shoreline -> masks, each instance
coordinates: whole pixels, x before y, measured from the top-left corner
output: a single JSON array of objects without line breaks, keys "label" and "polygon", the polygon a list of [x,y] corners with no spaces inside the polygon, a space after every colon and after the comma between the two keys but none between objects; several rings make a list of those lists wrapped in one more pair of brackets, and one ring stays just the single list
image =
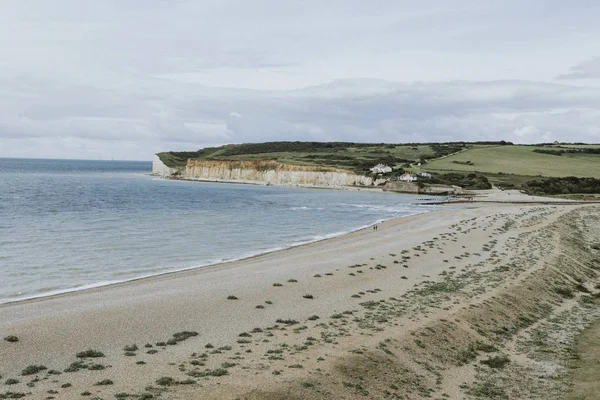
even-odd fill
[{"label": "shoreline", "polygon": [[[246,259],[45,298],[0,305],[0,332],[18,337],[17,342],[0,341],[3,358],[0,375],[19,382],[3,389],[25,394],[24,398],[46,398],[52,392],[57,398],[78,399],[84,393],[106,399],[122,392],[133,398],[180,399],[210,398],[287,399],[384,398],[391,389],[397,398],[416,399],[426,393],[447,398],[469,398],[470,393],[502,373],[513,377],[511,385],[497,389],[513,394],[519,377],[528,376],[519,366],[530,366],[519,349],[527,344],[531,333],[573,308],[582,319],[593,316],[585,290],[596,295],[597,274],[592,277],[594,254],[581,253],[581,245],[589,246],[600,232],[597,205],[516,205],[479,203],[476,207],[446,208],[381,222],[377,231],[365,228],[344,235]],[[508,366],[487,377],[482,361],[502,355],[511,358]],[[78,358],[76,354],[90,348],[103,354],[97,359]],[[78,360],[87,366],[75,372],[65,372]],[[31,375],[23,374],[28,365],[45,367]],[[580,325],[563,327],[575,335]],[[543,372],[530,368],[534,380]],[[560,380],[552,379],[538,384],[555,384]],[[562,263],[565,256],[578,262]]]},{"label": "shoreline", "polygon": [[[261,183],[257,181],[244,180],[208,179],[201,179],[183,178],[168,176],[163,176],[159,174],[152,173],[147,176],[161,179],[173,181],[195,182],[206,183],[220,183],[225,184],[261,186],[267,187],[284,188],[311,189],[331,190],[348,191],[367,191],[381,193],[394,193],[389,191],[385,191],[381,188],[376,186],[325,186],[313,185],[291,184],[287,185],[281,184],[277,184]],[[407,193],[395,192],[398,194],[415,194],[413,193]]]},{"label": "shoreline", "polygon": [[[378,220],[370,224],[361,226],[344,232],[327,234],[323,238],[310,240],[254,253],[229,260],[161,272],[154,274],[139,276],[123,280],[95,283],[84,285],[83,287],[69,288],[56,292],[6,301],[0,301],[0,309],[5,306],[10,305],[27,302],[44,301],[44,300],[68,295],[76,293],[90,291],[144,281],[171,275],[197,271],[212,268],[217,268],[226,266],[230,264],[242,262],[254,259],[259,257],[278,253],[305,246],[338,238],[372,228],[374,226],[388,221],[399,220],[441,210],[439,210],[423,211],[404,216]],[[417,205],[436,205],[425,203],[414,203]]]},{"label": "shoreline", "polygon": [[[472,201],[450,201],[433,203],[423,202],[412,203],[419,206],[431,206],[437,208],[429,211],[418,212],[404,216],[378,220],[370,224],[361,226],[344,232],[328,234],[325,237],[258,252],[243,256],[234,259],[161,272],[154,274],[140,276],[121,280],[87,284],[82,287],[70,288],[45,294],[5,301],[0,301],[0,310],[5,307],[22,303],[37,302],[64,296],[94,291],[141,282],[150,281],[173,275],[198,272],[244,262],[265,256],[280,253],[299,248],[348,236],[371,228],[376,225],[392,221],[400,222],[405,219],[435,212],[449,211],[447,206],[455,205],[459,208],[474,209],[487,206],[498,205],[507,206],[512,205],[516,206],[531,205],[576,205],[595,204],[599,202],[574,201],[562,202],[558,200],[547,202],[537,201],[509,201],[476,200]],[[213,181],[202,181],[198,182],[238,184],[237,182]],[[176,181],[180,180],[193,182],[199,180],[178,179],[159,177],[163,179]],[[316,189],[309,187],[289,187],[297,188]],[[319,189],[331,189],[338,190],[337,188],[315,188]],[[274,186],[278,188],[287,186]],[[409,194],[415,196],[416,194]]]}]

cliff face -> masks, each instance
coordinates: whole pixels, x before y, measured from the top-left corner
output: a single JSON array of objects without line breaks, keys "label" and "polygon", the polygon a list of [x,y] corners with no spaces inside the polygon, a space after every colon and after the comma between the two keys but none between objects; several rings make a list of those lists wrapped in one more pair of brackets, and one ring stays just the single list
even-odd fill
[{"label": "cliff face", "polygon": [[152,170],[152,175],[162,176],[163,177],[170,177],[177,172],[177,169],[166,166],[160,159],[156,154],[153,159]]},{"label": "cliff face", "polygon": [[[185,168],[176,176],[182,179],[247,183],[282,186],[333,187],[341,187],[354,185],[369,186],[374,182],[372,178],[355,174],[350,171],[328,167],[291,165],[273,161],[216,161],[189,159]],[[178,171],[167,167],[156,157],[153,166],[153,174],[161,176],[171,176]]]},{"label": "cliff face", "polygon": [[274,161],[213,161],[189,159],[186,167],[181,177],[185,179],[193,179],[215,181],[224,181],[246,183],[255,183],[268,185],[287,186],[340,187],[354,185],[371,185],[374,181],[369,177],[357,175],[349,171],[327,167],[290,165]]}]

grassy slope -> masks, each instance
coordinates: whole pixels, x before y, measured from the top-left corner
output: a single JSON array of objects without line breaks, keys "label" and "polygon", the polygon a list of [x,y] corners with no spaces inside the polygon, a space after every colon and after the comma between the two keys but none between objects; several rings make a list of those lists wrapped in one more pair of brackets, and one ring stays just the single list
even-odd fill
[{"label": "grassy slope", "polygon": [[[499,173],[534,176],[561,177],[568,176],[589,177],[600,178],[600,156],[591,154],[573,154],[558,156],[533,152],[534,149],[543,147],[525,146],[478,146],[461,153],[427,163],[425,169],[431,171],[483,172],[495,174]],[[452,161],[465,162],[470,160],[474,165],[457,164]]]},{"label": "grassy slope", "polygon": [[218,159],[243,160],[257,160],[272,159],[287,163],[301,165],[312,165],[333,164],[331,166],[353,168],[354,162],[345,158],[349,157],[355,160],[376,161],[383,157],[391,156],[399,159],[416,160],[422,155],[431,155],[432,153],[430,146],[405,146],[399,145],[393,148],[386,148],[382,146],[374,146],[366,148],[360,148],[350,147],[346,149],[333,152],[285,152],[263,153],[230,156],[222,155],[217,155],[211,158]]},{"label": "grassy slope", "polygon": [[322,165],[353,170],[360,172],[366,172],[371,167],[381,162],[394,166],[400,166],[407,160],[417,160],[422,156],[430,156],[434,153],[429,145],[406,145],[337,143],[330,148],[321,146],[304,146],[291,144],[292,151],[286,151],[285,146],[268,146],[268,144],[246,145],[228,145],[216,148],[205,149],[198,152],[180,153],[167,152],[157,154],[166,165],[173,167],[184,167],[187,158],[192,158],[216,160],[275,160],[285,163],[300,165]]},{"label": "grassy slope", "polygon": [[[598,366],[600,363],[600,346],[597,345],[600,343],[600,321],[596,321],[581,333],[578,339],[575,347],[576,355],[573,362],[572,369],[572,382],[573,386],[572,391],[567,398],[570,400],[575,400],[592,399],[596,398],[600,388],[600,380],[598,380]],[[598,299],[596,303],[598,306]]]}]

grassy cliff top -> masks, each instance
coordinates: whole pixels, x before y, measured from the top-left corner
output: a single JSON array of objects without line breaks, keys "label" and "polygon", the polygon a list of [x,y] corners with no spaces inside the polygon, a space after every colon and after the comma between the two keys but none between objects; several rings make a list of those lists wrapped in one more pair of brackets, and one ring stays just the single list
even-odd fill
[{"label": "grassy cliff top", "polygon": [[[275,160],[286,164],[303,165],[326,166],[346,169],[361,173],[367,173],[375,165],[381,163],[394,167],[412,168],[432,172],[455,172],[464,173],[477,172],[492,176],[506,174],[512,175],[556,177],[574,176],[600,178],[600,145],[574,144],[515,145],[503,142],[464,142],[400,144],[333,142],[276,142],[241,144],[233,144],[202,149],[192,152],[165,152],[157,154],[166,166],[177,168],[184,168],[188,159],[249,161],[260,160]],[[420,167],[416,167],[419,162],[424,164]]]},{"label": "grassy cliff top", "polygon": [[[367,143],[335,142],[269,142],[265,143],[234,144],[218,147],[206,148],[193,152],[166,152],[157,154],[168,167],[179,168],[184,167],[188,159],[227,160],[243,161],[264,160],[274,160],[284,163],[299,165],[327,166],[352,170],[359,173],[366,173],[370,168],[379,163],[395,166],[399,166],[425,159],[435,158],[471,147],[473,143],[425,143],[403,144]],[[499,145],[501,142],[489,143]]]}]

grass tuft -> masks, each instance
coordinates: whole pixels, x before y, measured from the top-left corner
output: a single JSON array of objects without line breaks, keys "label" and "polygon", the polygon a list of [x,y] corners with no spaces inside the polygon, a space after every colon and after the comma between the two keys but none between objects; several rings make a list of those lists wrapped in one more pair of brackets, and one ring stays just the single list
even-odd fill
[{"label": "grass tuft", "polygon": [[277,319],[276,322],[279,323],[287,325],[294,325],[299,323],[298,321],[291,319],[285,319],[287,320],[281,319]]},{"label": "grass tuft", "polygon": [[176,384],[176,380],[171,377],[161,377],[155,381],[157,385],[162,386],[170,386]]},{"label": "grass tuft", "polygon": [[109,379],[105,379],[100,381],[99,381],[94,384],[96,386],[105,386],[112,385],[115,383],[111,380]]},{"label": "grass tuft", "polygon": [[510,359],[506,356],[502,355],[502,356],[489,357],[488,359],[479,361],[482,364],[487,365],[491,368],[498,369],[503,369],[506,364],[510,363]]},{"label": "grass tuft", "polygon": [[104,353],[101,352],[96,350],[89,349],[78,353],[75,355],[79,358],[94,358],[105,357]]},{"label": "grass tuft", "polygon": [[48,368],[42,365],[29,365],[29,366],[22,370],[21,375],[25,376],[28,375],[32,375],[47,369]]},{"label": "grass tuft", "polygon": [[178,341],[179,342],[189,339],[187,338],[195,337],[199,335],[198,332],[192,331],[181,331],[183,332],[178,332],[172,335],[174,340]]}]

